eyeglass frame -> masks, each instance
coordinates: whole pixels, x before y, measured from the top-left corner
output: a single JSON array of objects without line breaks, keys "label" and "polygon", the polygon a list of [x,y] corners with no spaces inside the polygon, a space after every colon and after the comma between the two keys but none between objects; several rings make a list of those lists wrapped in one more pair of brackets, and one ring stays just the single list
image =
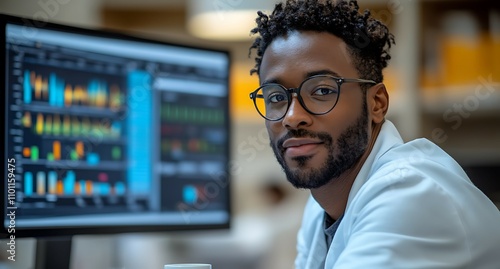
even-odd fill
[{"label": "eyeglass frame", "polygon": [[[327,74],[321,74],[308,77],[296,88],[288,88],[278,83],[270,83],[264,84],[257,88],[257,89],[250,93],[249,97],[253,100],[254,105],[258,113],[265,119],[271,121],[278,121],[283,119],[286,115],[293,99],[292,94],[295,93],[299,102],[304,109],[309,113],[313,115],[324,115],[330,112],[337,105],[339,96],[340,96],[341,85],[345,83],[366,83],[375,85],[379,84],[373,80],[360,79],[354,78],[346,78],[338,77]],[[334,105],[330,109],[325,112],[319,113],[315,113],[309,110],[305,105],[302,97],[300,94],[300,92],[304,83],[312,79],[319,77],[325,77],[333,79],[337,83],[338,91],[338,96],[336,101]],[[259,110],[256,101],[257,97],[257,92],[263,88],[270,85],[275,85],[281,88],[286,92],[288,100],[287,101],[287,107],[284,112],[282,116],[276,119],[270,119],[263,115],[261,111]]]}]

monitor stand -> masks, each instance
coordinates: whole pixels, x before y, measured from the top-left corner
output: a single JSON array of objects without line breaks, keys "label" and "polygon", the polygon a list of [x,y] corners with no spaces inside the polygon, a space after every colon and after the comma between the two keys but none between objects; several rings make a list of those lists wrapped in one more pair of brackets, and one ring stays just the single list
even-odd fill
[{"label": "monitor stand", "polygon": [[37,241],[36,246],[35,269],[70,269],[70,261],[72,241],[72,236],[67,237],[58,237],[38,238]]}]

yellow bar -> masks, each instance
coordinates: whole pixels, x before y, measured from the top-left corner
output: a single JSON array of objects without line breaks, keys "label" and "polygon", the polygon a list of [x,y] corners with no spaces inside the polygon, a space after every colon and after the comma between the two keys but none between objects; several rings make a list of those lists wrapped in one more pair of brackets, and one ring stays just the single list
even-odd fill
[{"label": "yellow bar", "polygon": [[70,106],[72,104],[73,98],[73,91],[70,85],[67,85],[64,92],[64,102],[65,106]]},{"label": "yellow bar", "polygon": [[30,128],[32,124],[31,119],[31,115],[29,111],[25,111],[25,113],[22,119],[23,127],[28,128]]},{"label": "yellow bar", "polygon": [[84,104],[83,101],[84,95],[83,90],[81,86],[77,85],[75,87],[73,95],[74,99],[74,104],[79,104],[83,105]]},{"label": "yellow bar", "polygon": [[35,130],[37,134],[41,134],[43,133],[44,121],[43,115],[40,113],[38,113],[37,116],[37,120]]}]

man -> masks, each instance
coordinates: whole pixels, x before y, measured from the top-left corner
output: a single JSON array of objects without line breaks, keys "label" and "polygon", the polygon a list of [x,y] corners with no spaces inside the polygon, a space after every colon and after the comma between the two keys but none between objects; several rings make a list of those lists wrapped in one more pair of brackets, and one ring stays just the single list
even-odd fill
[{"label": "man", "polygon": [[256,65],[252,72],[258,74],[261,87],[250,94],[260,115],[264,117],[272,148],[288,179],[295,187],[309,189],[312,195],[305,208],[302,225],[298,234],[296,268],[398,269],[407,268],[460,268],[487,269],[500,268],[500,213],[493,203],[473,185],[459,165],[449,156],[430,141],[421,138],[404,144],[394,125],[385,118],[390,100],[383,82],[382,71],[390,58],[389,50],[394,41],[386,26],[371,17],[369,12],[360,15],[356,1],[340,1],[289,0],[276,6],[272,14],[258,13],[257,26],[251,32],[258,35],[251,48],[256,50]]}]

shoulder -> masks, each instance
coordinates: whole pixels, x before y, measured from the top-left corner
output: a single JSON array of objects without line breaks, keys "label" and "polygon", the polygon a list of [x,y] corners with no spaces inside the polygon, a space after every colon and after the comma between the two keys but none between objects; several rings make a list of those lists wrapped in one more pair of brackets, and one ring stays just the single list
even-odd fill
[{"label": "shoulder", "polygon": [[[352,258],[373,256],[374,260],[384,255],[380,251],[386,249],[398,249],[393,259],[379,262],[385,266],[375,266],[370,268],[395,268],[389,266],[384,262],[391,263],[398,259],[402,261],[424,261],[418,257],[425,257],[430,266],[421,266],[428,268],[436,268],[453,260],[458,267],[484,260],[483,265],[492,264],[500,259],[495,251],[500,239],[500,215],[498,210],[488,198],[470,182],[467,176],[456,162],[437,146],[426,140],[418,140],[392,148],[381,155],[373,164],[368,177],[348,206],[341,224],[334,240],[334,247],[341,251],[340,264],[357,264]],[[478,266],[474,268],[485,268]]]},{"label": "shoulder", "polygon": [[378,157],[372,165],[368,177],[356,196],[359,199],[369,201],[386,192],[390,192],[394,199],[401,194],[408,203],[412,198],[416,199],[436,195],[442,198],[446,196],[454,196],[457,189],[464,188],[473,187],[470,180],[458,163],[438,146],[426,139],[418,139],[407,143],[396,146],[385,152]]},{"label": "shoulder", "polygon": [[[448,235],[452,237],[465,239],[467,233],[481,234],[481,230],[477,226],[477,219],[496,221],[499,216],[498,211],[490,200],[472,183],[458,163],[436,145],[425,139],[420,139],[395,147],[383,154],[374,162],[368,177],[362,186],[350,202],[346,212],[345,224],[354,229],[358,227],[373,227],[379,225],[378,229],[404,234],[411,234],[416,231],[425,231],[425,236],[441,236]],[[499,229],[491,229],[498,233]]]},{"label": "shoulder", "polygon": [[464,184],[471,185],[472,183],[460,165],[449,155],[438,146],[430,141],[422,138],[414,140],[410,142],[393,147],[379,156],[372,165],[370,172],[366,180],[366,184],[385,185],[390,185],[407,181],[410,182],[418,181],[441,188],[448,189],[450,181],[454,184]]}]

